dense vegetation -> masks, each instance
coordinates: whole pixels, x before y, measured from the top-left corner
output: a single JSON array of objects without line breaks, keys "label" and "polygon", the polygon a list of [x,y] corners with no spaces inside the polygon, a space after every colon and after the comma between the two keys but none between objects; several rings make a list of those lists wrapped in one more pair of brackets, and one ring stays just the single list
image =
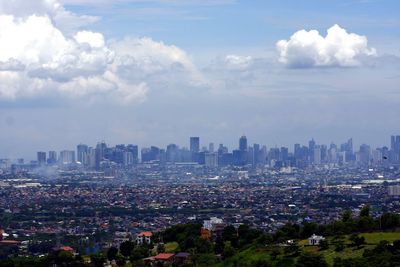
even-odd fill
[{"label": "dense vegetation", "polygon": [[[237,229],[232,226],[227,226],[216,236],[210,240],[201,238],[201,224],[175,225],[154,236],[154,244],[139,246],[130,241],[123,242],[119,247],[112,247],[106,251],[86,256],[75,256],[71,253],[65,252],[52,252],[41,258],[9,258],[0,262],[0,266],[101,266],[108,261],[117,266],[146,266],[143,258],[162,252],[176,252],[183,251],[188,252],[192,255],[189,263],[172,264],[172,266],[221,266],[244,267],[281,266],[312,267],[332,266],[336,267],[347,266],[355,267],[360,266],[400,266],[400,232],[395,232],[400,226],[400,215],[387,213],[377,218],[371,218],[370,213],[370,206],[365,206],[358,217],[353,217],[350,211],[345,211],[341,219],[326,225],[321,225],[311,222],[307,222],[302,225],[288,223],[273,234],[268,234],[241,224]],[[308,246],[307,240],[313,233],[325,236],[327,238],[317,246]]]}]

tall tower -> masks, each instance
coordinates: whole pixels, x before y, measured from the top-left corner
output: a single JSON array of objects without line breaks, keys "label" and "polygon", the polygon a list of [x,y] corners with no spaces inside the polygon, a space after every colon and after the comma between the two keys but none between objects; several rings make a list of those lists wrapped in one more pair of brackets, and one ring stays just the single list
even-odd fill
[{"label": "tall tower", "polygon": [[101,161],[103,161],[107,147],[106,143],[104,141],[100,143],[99,142],[96,146],[95,153],[95,163],[97,171],[99,168],[100,170],[100,165]]},{"label": "tall tower", "polygon": [[46,163],[46,152],[37,152],[37,160],[39,165],[45,165]]},{"label": "tall tower", "polygon": [[200,151],[200,141],[199,137],[190,137],[190,151],[196,153]]},{"label": "tall tower", "polygon": [[87,164],[87,160],[88,146],[83,144],[79,144],[77,147],[77,160],[83,164],[85,165]]},{"label": "tall tower", "polygon": [[48,154],[48,158],[47,162],[50,164],[55,164],[57,161],[57,152],[55,151],[49,151]]},{"label": "tall tower", "polygon": [[245,135],[244,135],[240,137],[239,142],[239,150],[242,151],[247,151],[248,147],[247,146],[247,139]]}]

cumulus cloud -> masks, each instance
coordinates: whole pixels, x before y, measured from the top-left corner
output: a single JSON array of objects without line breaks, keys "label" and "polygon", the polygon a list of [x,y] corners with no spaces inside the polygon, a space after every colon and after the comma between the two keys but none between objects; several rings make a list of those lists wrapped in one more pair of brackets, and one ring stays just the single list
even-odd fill
[{"label": "cumulus cloud", "polygon": [[376,49],[368,47],[367,37],[353,33],[349,33],[338,25],[335,25],[328,29],[325,37],[321,36],[319,32],[315,30],[308,31],[304,30],[298,31],[291,36],[289,40],[279,40],[276,45],[280,54],[279,61],[290,67],[326,67],[337,66],[342,67],[357,66],[361,64],[360,57],[376,56]]},{"label": "cumulus cloud", "polygon": [[99,19],[98,17],[85,15],[78,15],[71,12],[65,9],[63,5],[57,0],[40,0],[36,1],[16,0],[0,0],[0,14],[7,15],[11,15],[15,17],[22,18],[26,18],[32,15],[43,16],[49,16],[54,24],[66,34],[72,34],[78,29],[85,26],[85,25],[97,22]]},{"label": "cumulus cloud", "polygon": [[[184,51],[175,46],[171,46],[145,38],[128,39],[120,41],[108,42],[101,33],[84,30],[69,32],[57,26],[55,19],[58,15],[67,12],[57,0],[27,1],[18,0],[6,1],[0,1],[0,99],[16,99],[20,97],[39,97],[45,95],[63,95],[71,97],[110,98],[122,103],[128,103],[144,100],[149,87],[145,76],[167,72],[174,66],[196,78],[196,69]],[[24,9],[23,4],[29,5]]]},{"label": "cumulus cloud", "polygon": [[135,72],[136,74],[145,75],[160,74],[158,73],[172,68],[173,66],[194,72],[197,70],[185,52],[176,46],[170,45],[171,46],[166,45],[162,42],[157,42],[149,38],[145,37],[143,38],[127,38],[121,41],[111,43],[110,45],[114,51],[118,51],[115,60],[115,67],[127,69],[131,72]]}]

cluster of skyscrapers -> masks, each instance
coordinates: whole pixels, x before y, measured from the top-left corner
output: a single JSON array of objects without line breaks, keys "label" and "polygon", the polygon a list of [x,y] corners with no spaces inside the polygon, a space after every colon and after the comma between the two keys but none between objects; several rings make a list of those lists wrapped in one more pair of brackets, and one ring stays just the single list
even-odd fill
[{"label": "cluster of skyscrapers", "polygon": [[138,163],[138,146],[129,144],[130,145],[117,145],[114,147],[108,147],[105,142],[100,142],[94,147],[89,147],[88,145],[82,144],[77,145],[76,151],[72,150],[62,150],[57,158],[57,151],[48,151],[48,158],[46,158],[46,152],[37,152],[37,164],[41,166],[48,164],[49,165],[58,164],[62,165],[75,164],[79,164],[87,168],[94,169],[101,169],[101,164],[110,163],[125,166],[131,166]]},{"label": "cluster of skyscrapers", "polygon": [[58,155],[55,151],[43,152],[37,152],[37,160],[36,164],[40,166],[57,164],[62,165],[77,164],[88,169],[100,170],[111,165],[127,167],[140,163],[194,163],[212,168],[225,166],[266,165],[273,167],[286,167],[290,166],[303,168],[311,165],[332,164],[345,164],[352,163],[366,166],[389,163],[394,164],[400,163],[400,136],[391,136],[391,147],[382,147],[373,149],[368,145],[362,144],[357,152],[353,150],[353,140],[351,139],[339,146],[333,143],[329,145],[318,144],[312,139],[305,145],[295,144],[292,152],[286,147],[273,147],[268,150],[266,146],[262,146],[258,144],[248,145],[247,139],[244,135],[239,138],[238,148],[231,151],[221,143],[215,150],[213,143],[201,148],[199,137],[190,137],[189,149],[185,147],[181,148],[175,144],[169,144],[165,149],[154,146],[142,148],[139,159],[139,150],[137,145],[117,145],[111,148],[104,142],[99,142],[94,148],[84,144],[78,144],[76,151],[70,150],[63,150]]}]

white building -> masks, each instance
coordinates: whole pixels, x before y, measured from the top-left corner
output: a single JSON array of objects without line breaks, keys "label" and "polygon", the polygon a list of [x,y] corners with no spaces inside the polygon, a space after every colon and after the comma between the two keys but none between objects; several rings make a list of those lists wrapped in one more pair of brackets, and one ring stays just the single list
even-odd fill
[{"label": "white building", "polygon": [[308,237],[309,242],[309,245],[316,246],[314,245],[319,245],[322,240],[324,240],[326,239],[322,236],[318,236],[314,234],[309,238]]},{"label": "white building", "polygon": [[210,220],[204,220],[203,223],[203,228],[208,230],[211,231],[213,230],[213,226],[217,224],[222,224],[223,222],[223,220],[219,218],[215,217],[211,217]]},{"label": "white building", "polygon": [[138,234],[136,238],[136,241],[138,245],[145,244],[143,243],[151,244],[152,240],[152,236],[154,235],[150,232],[142,232]]},{"label": "white building", "polygon": [[321,148],[320,146],[316,146],[314,149],[314,164],[317,165],[321,164]]},{"label": "white building", "polygon": [[214,168],[218,166],[218,154],[216,153],[205,153],[205,166],[207,167]]}]

